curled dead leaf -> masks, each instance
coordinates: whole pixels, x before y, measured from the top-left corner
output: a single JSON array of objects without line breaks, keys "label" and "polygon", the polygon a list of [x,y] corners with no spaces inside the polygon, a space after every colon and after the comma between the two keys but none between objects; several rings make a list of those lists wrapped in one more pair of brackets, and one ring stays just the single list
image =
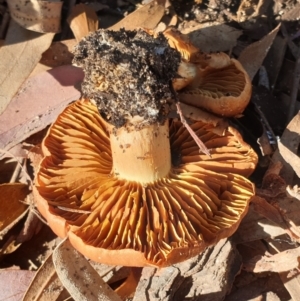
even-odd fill
[{"label": "curled dead leaf", "polygon": [[237,45],[237,40],[242,33],[243,32],[225,24],[209,24],[209,27],[206,23],[194,25],[194,21],[190,21],[191,25],[190,27],[188,21],[185,25],[185,28],[180,31],[184,34],[187,34],[194,45],[198,47],[203,51],[207,53],[224,51],[228,51]]},{"label": "curled dead leaf", "polygon": [[300,256],[300,247],[288,250],[279,253],[272,256],[262,256],[256,257],[247,263],[244,264],[245,269],[252,272],[256,273],[267,272],[283,272],[299,268]]},{"label": "curled dead leaf", "polygon": [[58,1],[22,0],[11,0],[7,2],[9,7],[12,18],[19,24],[23,27],[30,30],[43,33],[56,33],[60,31],[61,13],[63,2]]},{"label": "curled dead leaf", "polygon": [[117,31],[123,28],[127,30],[134,30],[138,28],[154,29],[162,18],[164,14],[165,10],[164,1],[152,1],[139,9],[133,12],[116,24],[108,29]]},{"label": "curled dead leaf", "polygon": [[251,80],[252,80],[257,72],[261,66],[280,28],[280,23],[277,27],[259,41],[255,42],[244,49],[241,53],[238,60],[240,62],[247,72]]},{"label": "curled dead leaf", "polygon": [[64,240],[55,250],[53,253],[53,260],[56,271],[61,281],[75,300],[88,301],[96,301],[100,300],[105,301],[121,301],[120,297],[109,287],[92,267],[84,256],[82,255],[74,249],[68,240]]}]

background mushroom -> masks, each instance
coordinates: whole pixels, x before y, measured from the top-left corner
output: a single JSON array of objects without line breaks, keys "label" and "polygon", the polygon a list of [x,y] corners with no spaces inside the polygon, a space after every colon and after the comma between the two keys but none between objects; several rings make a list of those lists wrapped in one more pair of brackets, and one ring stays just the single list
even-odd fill
[{"label": "background mushroom", "polygon": [[[197,121],[191,124],[192,129],[210,150],[211,157],[199,153],[198,146],[180,121],[167,119],[169,89],[169,83],[176,75],[179,59],[176,51],[171,49],[163,38],[153,39],[145,33],[99,31],[80,42],[74,60],[83,67],[86,73],[83,89],[84,94],[92,100],[81,100],[68,106],[51,127],[43,143],[43,151],[45,155],[36,178],[37,206],[56,234],[63,237],[67,235],[75,248],[91,259],[109,264],[133,266],[166,266],[189,258],[221,239],[230,236],[236,229],[247,210],[249,201],[254,191],[253,185],[247,178],[255,168],[257,157],[253,150],[244,142],[236,130],[229,127],[223,136],[213,132],[214,126]],[[125,81],[129,84],[125,87],[121,85]],[[116,92],[125,90],[124,95]],[[167,54],[170,60],[163,60]],[[143,82],[136,78],[137,73]]]},{"label": "background mushroom", "polygon": [[250,101],[252,89],[251,81],[247,73],[242,66],[237,60],[230,58],[226,53],[217,53],[207,54],[203,53],[196,47],[192,44],[187,35],[184,35],[174,28],[171,28],[163,32],[172,47],[178,50],[181,54],[183,59],[197,66],[197,70],[193,80],[183,87],[179,94],[180,101],[206,110],[215,114],[227,117],[232,117],[237,116],[242,113]]}]

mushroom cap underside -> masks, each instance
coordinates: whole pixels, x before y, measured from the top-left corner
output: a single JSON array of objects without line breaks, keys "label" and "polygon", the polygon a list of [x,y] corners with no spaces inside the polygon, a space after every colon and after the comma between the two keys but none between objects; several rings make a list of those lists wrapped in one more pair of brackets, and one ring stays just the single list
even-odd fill
[{"label": "mushroom cap underside", "polygon": [[174,79],[175,88],[179,87],[179,89],[184,88],[179,93],[179,99],[183,102],[201,108],[218,115],[228,117],[232,117],[237,116],[242,113],[250,101],[252,89],[251,81],[247,73],[241,64],[236,60],[231,58],[225,53],[221,52],[208,54],[200,51],[190,40],[188,35],[183,34],[174,28],[169,28],[163,33],[168,40],[169,45],[179,51],[183,60],[189,62],[189,65],[194,65],[197,71],[193,70],[193,68],[189,67],[195,74],[192,82],[179,79]]},{"label": "mushroom cap underside", "polygon": [[251,80],[246,72],[238,61],[232,58],[227,66],[220,68],[216,68],[208,66],[204,69],[199,69],[198,75],[195,81],[189,86],[180,91],[179,98],[182,102],[201,108],[218,115],[228,117],[232,117],[237,116],[242,113],[248,104],[251,98],[252,88]]},{"label": "mushroom cap underside", "polygon": [[210,150],[212,158],[200,153],[196,144],[180,121],[173,120],[170,125],[170,140],[173,164],[168,176],[151,183],[143,184],[119,178],[112,173],[112,160],[109,137],[106,128],[106,124],[99,114],[96,107],[86,99],[72,104],[65,109],[51,127],[43,143],[44,158],[37,173],[35,194],[38,208],[56,234],[62,237],[68,236],[75,248],[86,256],[96,261],[109,264],[135,266],[165,266],[182,261],[195,255],[222,238],[230,236],[237,228],[241,220],[246,213],[250,199],[255,191],[253,185],[247,178],[256,167],[257,157],[253,150],[244,142],[236,130],[229,128],[223,137],[212,132],[213,125],[196,122],[190,126]]}]

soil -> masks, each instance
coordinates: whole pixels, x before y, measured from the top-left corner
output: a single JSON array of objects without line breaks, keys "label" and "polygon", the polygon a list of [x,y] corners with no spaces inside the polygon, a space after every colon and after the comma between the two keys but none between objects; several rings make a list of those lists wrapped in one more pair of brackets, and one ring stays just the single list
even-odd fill
[{"label": "soil", "polygon": [[177,77],[177,71],[180,60],[180,54],[169,46],[167,40],[160,34],[156,39],[143,31],[110,31],[105,30],[95,32],[82,40],[76,48],[73,62],[78,66],[82,67],[85,73],[85,77],[82,86],[83,96],[95,102],[101,115],[109,122],[117,127],[121,127],[129,120],[136,116],[141,117],[143,126],[156,122],[164,122],[167,115],[166,104],[167,100],[171,98],[170,87],[170,83],[173,78]]}]

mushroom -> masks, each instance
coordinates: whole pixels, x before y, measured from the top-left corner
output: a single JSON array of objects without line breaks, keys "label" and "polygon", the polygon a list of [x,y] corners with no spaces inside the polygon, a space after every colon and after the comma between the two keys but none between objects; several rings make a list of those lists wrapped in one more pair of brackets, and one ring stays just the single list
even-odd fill
[{"label": "mushroom", "polygon": [[182,34],[177,30],[173,28],[169,28],[163,33],[169,42],[170,46],[178,50],[181,54],[183,59],[197,66],[193,80],[189,81],[186,85],[180,87],[179,99],[184,103],[192,105],[201,108],[218,115],[228,117],[232,117],[239,116],[244,110],[250,101],[252,89],[251,81],[247,73],[242,66],[237,60],[230,58],[226,53],[217,53],[207,54],[203,53],[196,47],[192,44],[187,35]]},{"label": "mushroom", "polygon": [[75,52],[75,62],[84,68],[83,94],[89,98],[77,101],[67,107],[51,126],[43,142],[42,149],[45,156],[40,165],[36,179],[36,192],[37,207],[55,233],[62,237],[68,236],[72,245],[89,259],[108,264],[130,266],[156,266],[161,267],[186,260],[222,239],[233,234],[247,210],[250,199],[254,192],[254,186],[247,178],[255,168],[257,161],[256,154],[235,129],[229,126],[223,136],[214,133],[214,125],[200,121],[192,122],[191,128],[210,150],[211,157],[200,153],[196,143],[179,120],[168,118],[169,81],[176,77],[180,58],[177,51],[169,47],[166,40],[161,36],[155,39],[143,32],[113,32],[100,30],[81,41]]}]

